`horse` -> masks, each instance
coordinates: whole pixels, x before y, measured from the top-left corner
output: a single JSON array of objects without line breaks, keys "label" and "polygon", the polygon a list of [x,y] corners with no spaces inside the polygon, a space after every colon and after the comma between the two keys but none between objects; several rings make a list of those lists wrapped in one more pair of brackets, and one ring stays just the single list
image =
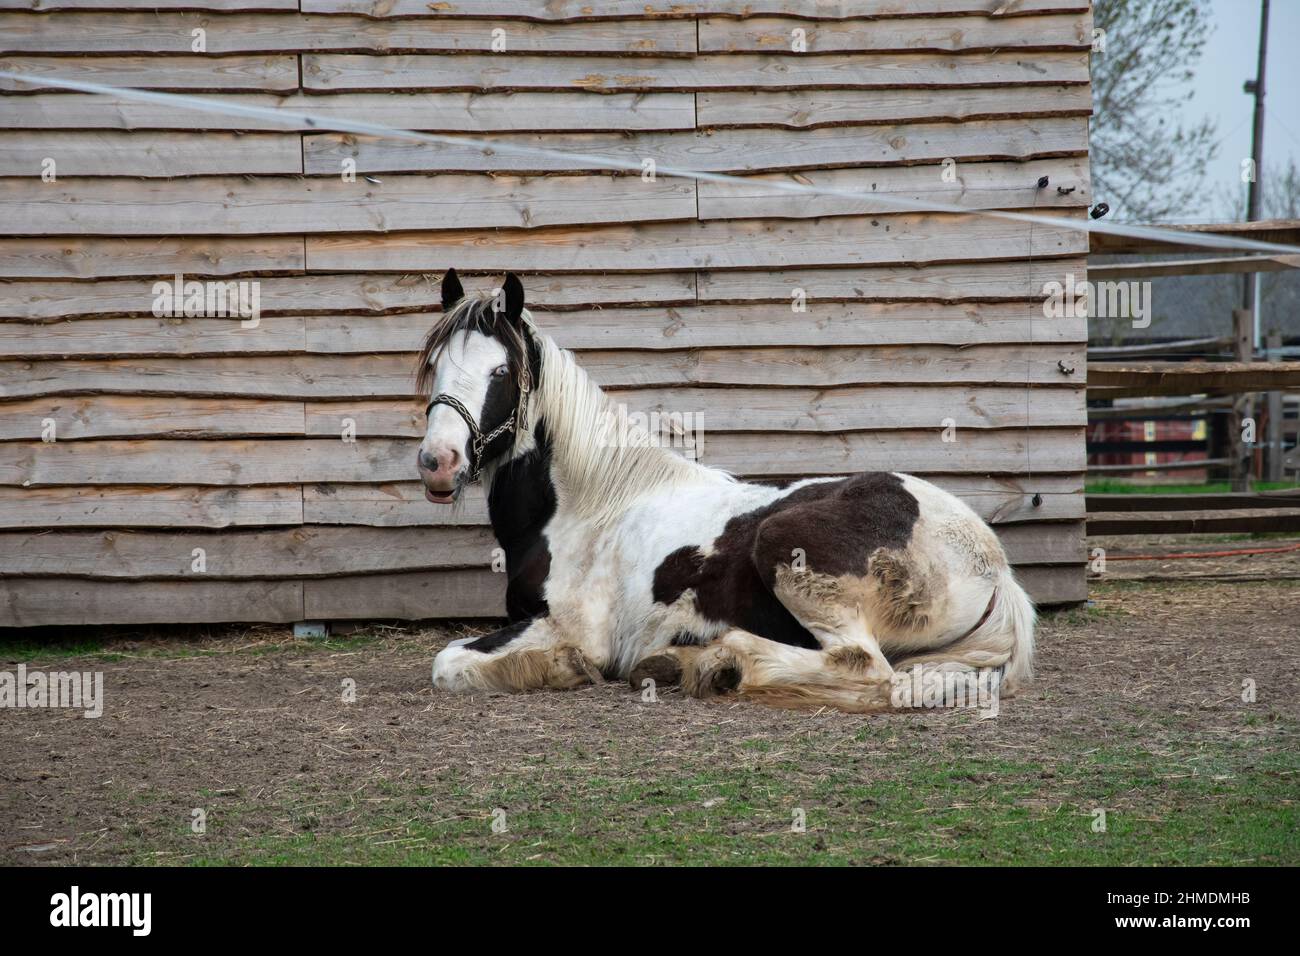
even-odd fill
[{"label": "horse", "polygon": [[633,414],[601,390],[576,359],[534,324],[520,279],[511,272],[493,292],[466,295],[454,269],[441,282],[442,313],[418,353],[417,388],[429,398],[416,467],[428,501],[456,509],[466,486],[482,481],[492,530],[505,556],[507,625],[484,636],[454,640],[436,655],[431,672],[435,689],[457,692],[513,692],[626,680],[636,687],[679,685],[691,697],[735,696],[775,706],[867,713],[897,708],[899,678],[922,667],[942,673],[993,672],[1005,694],[1031,677],[1036,609],[1014,576],[997,536],[965,502],[926,481],[904,473],[876,472],[779,484],[747,482],[678,453],[636,427]]}]

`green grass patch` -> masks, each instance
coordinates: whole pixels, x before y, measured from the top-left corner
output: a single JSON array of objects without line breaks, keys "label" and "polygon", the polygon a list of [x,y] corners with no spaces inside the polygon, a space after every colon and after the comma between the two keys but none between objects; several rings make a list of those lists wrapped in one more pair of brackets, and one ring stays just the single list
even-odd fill
[{"label": "green grass patch", "polygon": [[[1300,753],[1293,749],[1260,754],[1257,741],[1217,741],[1152,752],[1134,741],[1142,735],[1116,735],[1126,742],[1093,747],[1084,739],[1040,759],[1000,759],[970,752],[976,745],[948,746],[939,754],[902,728],[885,774],[879,772],[879,741],[865,741],[874,759],[848,752],[825,754],[815,740],[796,750],[783,741],[771,760],[726,766],[706,759],[656,779],[594,772],[590,762],[553,755],[502,772],[482,789],[392,781],[346,800],[320,802],[320,793],[281,793],[274,827],[243,795],[213,797],[206,836],[187,837],[179,858],[193,865],[436,865],[440,864],[701,865],[1001,864],[1152,865],[1295,864],[1300,861],[1300,817],[1295,802]],[[161,858],[141,848],[133,862],[156,863]],[[745,742],[746,753],[773,753]]]},{"label": "green grass patch", "polygon": [[265,656],[291,652],[317,651],[334,652],[357,650],[382,640],[380,635],[367,632],[358,632],[344,637],[320,639],[292,639],[279,641],[245,642],[228,640],[206,641],[201,637],[160,641],[151,638],[142,643],[130,636],[116,635],[90,636],[42,641],[25,638],[7,640],[0,637],[0,660],[31,664],[66,660],[72,658],[85,658],[98,663],[109,663],[135,659],[175,659],[224,656],[234,654]]},{"label": "green grass patch", "polygon": [[[1229,482],[1217,482],[1197,484],[1137,484],[1114,480],[1097,480],[1085,482],[1085,490],[1087,494],[1208,494],[1227,493],[1232,490]],[[1294,490],[1300,491],[1300,486],[1292,482],[1271,482],[1260,481],[1252,483],[1252,488],[1257,491]]]},{"label": "green grass patch", "polygon": [[91,657],[107,662],[122,660],[124,655],[114,652],[110,653],[103,649],[104,640],[89,637],[79,639],[47,642],[38,642],[27,639],[12,640],[8,641],[0,640],[0,660],[21,663],[31,663],[37,661],[55,661],[78,657]]}]

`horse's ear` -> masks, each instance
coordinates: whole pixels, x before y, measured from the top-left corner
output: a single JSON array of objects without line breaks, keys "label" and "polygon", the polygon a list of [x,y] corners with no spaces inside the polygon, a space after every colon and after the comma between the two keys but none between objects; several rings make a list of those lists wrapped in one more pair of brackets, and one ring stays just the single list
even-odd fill
[{"label": "horse's ear", "polygon": [[449,310],[464,297],[464,290],[454,269],[449,268],[443,278],[441,286],[441,302],[444,313]]},{"label": "horse's ear", "polygon": [[523,284],[515,273],[507,273],[502,288],[505,301],[505,316],[511,323],[518,324],[521,318],[525,300]]}]

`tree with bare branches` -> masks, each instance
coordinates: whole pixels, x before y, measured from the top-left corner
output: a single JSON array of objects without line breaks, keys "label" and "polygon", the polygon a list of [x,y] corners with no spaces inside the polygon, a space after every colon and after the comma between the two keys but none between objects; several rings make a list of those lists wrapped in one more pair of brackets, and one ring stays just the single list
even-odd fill
[{"label": "tree with bare branches", "polygon": [[1094,12],[1095,39],[1091,62],[1094,113],[1090,141],[1093,196],[1108,203],[1120,220],[1156,222],[1184,215],[1200,204],[1204,168],[1215,150],[1215,123],[1207,118],[1189,126],[1178,121],[1176,112],[1192,95],[1191,81],[1211,28],[1206,0],[1096,0]]}]

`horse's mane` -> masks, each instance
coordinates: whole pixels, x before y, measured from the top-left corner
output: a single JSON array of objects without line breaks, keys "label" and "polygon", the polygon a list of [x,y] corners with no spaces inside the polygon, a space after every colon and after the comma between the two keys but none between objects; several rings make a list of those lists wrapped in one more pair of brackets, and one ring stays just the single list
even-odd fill
[{"label": "horse's mane", "polygon": [[539,348],[541,359],[540,374],[529,403],[529,433],[538,419],[544,419],[552,444],[552,459],[564,487],[563,491],[568,507],[601,525],[621,515],[632,502],[649,492],[673,488],[689,483],[733,482],[731,475],[689,460],[655,444],[652,436],[629,424],[627,408],[604,393],[569,352],[537,328],[525,310],[526,328]]}]

